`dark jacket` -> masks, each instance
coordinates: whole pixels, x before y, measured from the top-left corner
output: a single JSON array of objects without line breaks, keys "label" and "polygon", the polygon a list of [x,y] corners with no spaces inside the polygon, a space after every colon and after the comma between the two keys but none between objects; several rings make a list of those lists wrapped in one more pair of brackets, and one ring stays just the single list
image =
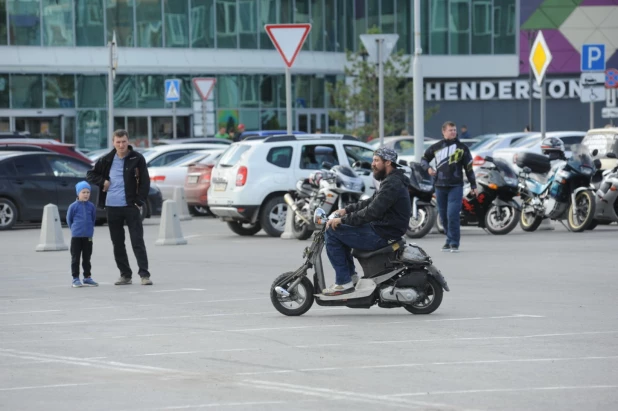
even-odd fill
[{"label": "dark jacket", "polygon": [[[126,201],[127,205],[134,205],[143,206],[146,202],[150,187],[150,180],[145,159],[142,155],[129,146],[129,152],[124,159],[124,169],[123,173]],[[110,153],[100,158],[96,163],[93,169],[88,171],[86,179],[90,183],[99,186],[100,192],[98,206],[104,208],[105,206],[107,193],[102,191],[105,180],[110,180],[110,172],[113,160],[117,150],[113,149]]]},{"label": "dark jacket", "polygon": [[380,186],[370,199],[364,200],[345,207],[346,213],[341,223],[353,226],[358,226],[369,223],[380,237],[389,240],[399,240],[407,231],[411,214],[411,203],[408,189],[409,181],[403,170],[395,170],[389,174],[380,182]]},{"label": "dark jacket", "polygon": [[457,139],[451,140],[443,139],[429,147],[424,154],[421,160],[422,167],[426,170],[430,168],[430,162],[435,158],[436,162],[437,172],[435,179],[435,187],[451,187],[463,185],[463,170],[464,170],[472,188],[476,189],[476,181],[473,169],[473,161],[468,147]]},{"label": "dark jacket", "polygon": [[89,201],[81,201],[77,200],[70,205],[67,212],[66,220],[71,232],[72,237],[86,237],[90,238],[93,237],[96,217],[96,209],[94,204]]}]

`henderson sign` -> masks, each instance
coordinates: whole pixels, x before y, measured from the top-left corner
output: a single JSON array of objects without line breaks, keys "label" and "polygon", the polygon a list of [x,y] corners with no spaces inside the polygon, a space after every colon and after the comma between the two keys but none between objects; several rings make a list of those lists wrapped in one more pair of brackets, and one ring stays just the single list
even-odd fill
[{"label": "henderson sign", "polygon": [[[502,81],[479,81],[457,82],[426,83],[425,88],[425,101],[431,101],[502,100],[529,100],[530,84],[528,80],[504,80]],[[547,97],[554,99],[579,99],[581,88],[579,79],[554,79],[546,81],[547,87]],[[532,97],[536,99],[540,99],[540,87],[534,81]]]}]

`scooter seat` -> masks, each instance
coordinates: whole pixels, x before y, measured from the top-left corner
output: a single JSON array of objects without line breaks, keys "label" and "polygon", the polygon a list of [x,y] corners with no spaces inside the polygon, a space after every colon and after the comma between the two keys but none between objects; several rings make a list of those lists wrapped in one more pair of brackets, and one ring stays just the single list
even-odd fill
[{"label": "scooter seat", "polygon": [[362,259],[367,259],[372,257],[376,255],[385,254],[391,253],[404,246],[405,246],[405,240],[401,239],[392,243],[385,247],[375,250],[369,250],[369,251],[354,249],[352,251],[352,255],[357,258]]}]

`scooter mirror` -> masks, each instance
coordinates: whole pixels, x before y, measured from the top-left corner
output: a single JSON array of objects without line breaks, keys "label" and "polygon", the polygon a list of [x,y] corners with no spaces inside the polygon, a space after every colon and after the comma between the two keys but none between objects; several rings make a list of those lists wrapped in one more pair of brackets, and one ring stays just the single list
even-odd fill
[{"label": "scooter mirror", "polygon": [[321,208],[317,208],[314,213],[313,220],[316,225],[321,225],[325,223],[327,219],[327,215],[325,211]]}]

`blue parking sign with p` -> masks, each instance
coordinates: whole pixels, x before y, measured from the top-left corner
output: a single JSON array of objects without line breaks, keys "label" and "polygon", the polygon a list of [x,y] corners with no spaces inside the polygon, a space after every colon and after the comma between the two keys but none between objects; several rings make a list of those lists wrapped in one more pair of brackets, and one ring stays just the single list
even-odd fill
[{"label": "blue parking sign with p", "polygon": [[180,79],[165,79],[165,102],[171,103],[172,102],[180,102]]},{"label": "blue parking sign with p", "polygon": [[581,71],[605,71],[605,44],[585,44],[582,49],[581,58]]}]

